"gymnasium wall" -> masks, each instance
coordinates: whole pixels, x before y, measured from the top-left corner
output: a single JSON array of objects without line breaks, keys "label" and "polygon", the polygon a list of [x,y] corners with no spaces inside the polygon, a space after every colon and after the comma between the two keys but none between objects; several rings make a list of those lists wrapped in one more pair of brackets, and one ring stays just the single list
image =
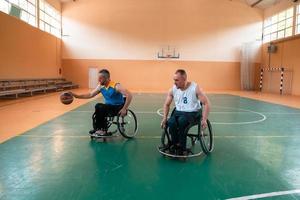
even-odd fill
[{"label": "gymnasium wall", "polygon": [[[283,39],[273,42],[277,47],[277,53],[271,53],[269,58],[267,50],[269,43],[263,44],[262,55],[262,62],[263,66],[267,66],[276,67],[283,67],[288,68],[288,70],[292,71],[292,77],[288,74],[288,76],[284,77],[287,85],[291,82],[291,88],[286,88],[291,90],[290,94],[295,95],[300,95],[300,59],[299,55],[300,49],[300,35],[294,36],[288,39]],[[271,16],[294,5],[291,1],[283,1],[270,8],[265,10],[265,16]]]},{"label": "gymnasium wall", "polygon": [[[164,91],[171,86],[173,73],[178,68],[184,68],[188,70],[190,78],[199,82],[205,90],[240,90],[240,64],[242,44],[254,42],[260,39],[262,26],[263,12],[237,0],[230,1],[226,0],[189,0],[185,1],[179,0],[124,0],[120,1],[114,0],[87,0],[62,3],[63,27],[62,61],[63,71],[63,76],[79,84],[83,87],[88,87],[88,67],[107,68],[112,71],[113,79],[123,83],[134,91]],[[161,47],[167,45],[176,46],[176,50],[180,53],[180,59],[174,60],[157,60],[157,54]],[[257,49],[256,63],[260,63],[261,50]]]},{"label": "gymnasium wall", "polygon": [[[16,18],[0,12],[0,22],[1,26],[0,31],[0,79],[38,78],[45,78],[60,77],[59,70],[61,67],[61,39],[57,38],[30,25]],[[56,0],[52,0],[48,2],[59,10],[60,8],[60,3]]]},{"label": "gymnasium wall", "polygon": [[[283,80],[290,82],[291,80],[291,92],[290,94],[296,95],[300,95],[300,59],[299,55],[300,49],[300,37],[297,37],[290,40],[283,41],[279,41],[274,43],[277,47],[277,52],[275,53],[271,53],[270,56],[270,66],[273,67],[284,67],[291,71],[292,71],[292,77]],[[263,57],[262,55],[263,62],[263,66],[269,66],[269,55],[267,51],[268,44],[264,44],[263,47]]]},{"label": "gymnasium wall", "polygon": [[[175,71],[179,68],[185,68],[188,74],[188,78],[199,83],[202,88],[206,90],[221,90],[225,88],[229,88],[234,90],[238,90],[240,84],[238,79],[232,79],[232,77],[239,77],[239,63],[233,62],[208,62],[186,61],[160,61],[128,60],[99,60],[93,59],[89,60],[63,59],[64,73],[64,77],[88,88],[88,67],[98,66],[99,68],[105,68],[109,69],[112,75],[112,79],[121,83],[131,90],[137,92],[166,92],[166,90],[170,88],[173,83],[172,79]],[[220,72],[221,68],[225,71]]]}]

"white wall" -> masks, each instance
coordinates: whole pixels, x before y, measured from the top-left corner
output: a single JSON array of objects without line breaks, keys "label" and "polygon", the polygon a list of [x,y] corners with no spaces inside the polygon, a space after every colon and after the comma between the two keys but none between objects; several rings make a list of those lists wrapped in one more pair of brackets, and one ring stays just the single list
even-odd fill
[{"label": "white wall", "polygon": [[[115,0],[81,0],[73,2],[66,3],[62,4],[63,24],[63,59],[121,59],[144,60],[155,60],[157,53],[162,45],[171,45],[176,46],[181,56],[180,60],[224,61],[240,61],[242,43],[254,42],[261,37],[263,12],[238,1],[218,0]],[[260,56],[256,60],[260,62]]]}]

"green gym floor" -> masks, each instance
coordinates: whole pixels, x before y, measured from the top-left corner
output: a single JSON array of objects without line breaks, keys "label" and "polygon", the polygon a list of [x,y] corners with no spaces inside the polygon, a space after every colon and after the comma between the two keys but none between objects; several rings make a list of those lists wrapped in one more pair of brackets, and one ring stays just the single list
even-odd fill
[{"label": "green gym floor", "polygon": [[57,200],[76,199],[88,200],[95,199],[139,199],[162,199],[166,200],[201,199],[224,199],[242,197],[239,199],[300,199],[300,127],[300,110],[293,108],[232,95],[218,94],[209,95],[212,107],[209,118],[212,123],[215,141],[213,154],[207,156],[203,155],[185,160],[178,160],[163,157],[156,149],[160,144],[161,130],[159,126],[161,119],[159,113],[166,95],[150,94],[135,94],[130,108],[136,113],[139,125],[139,132],[135,139],[131,140],[124,139],[120,136],[105,141],[92,141],[87,133],[91,128],[91,117],[96,101],[90,102],[26,132],[21,135],[0,144],[0,200],[14,200],[53,199]]}]

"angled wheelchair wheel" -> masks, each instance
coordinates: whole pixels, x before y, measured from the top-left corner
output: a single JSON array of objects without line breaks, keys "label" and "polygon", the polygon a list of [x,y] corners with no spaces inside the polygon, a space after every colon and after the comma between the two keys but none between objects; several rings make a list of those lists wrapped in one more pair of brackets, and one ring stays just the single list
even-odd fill
[{"label": "angled wheelchair wheel", "polygon": [[112,135],[118,132],[118,122],[115,120],[117,120],[116,117],[107,117],[107,132]]},{"label": "angled wheelchair wheel", "polygon": [[190,125],[186,130],[187,131],[186,136],[187,134],[187,145],[191,144],[189,145],[194,146],[197,142],[198,140],[199,142],[199,132],[198,127],[200,126],[197,122],[197,124]]},{"label": "angled wheelchair wheel", "polygon": [[118,125],[118,129],[122,136],[129,139],[134,137],[137,133],[138,129],[138,125],[136,116],[133,111],[132,111],[128,109],[127,113],[128,114],[123,117],[122,117],[118,115],[117,120]]},{"label": "angled wheelchair wheel", "polygon": [[167,128],[166,128],[162,131],[161,142],[162,147],[166,147],[170,146],[171,140],[170,136],[167,130]]},{"label": "angled wheelchair wheel", "polygon": [[198,156],[202,154],[202,150],[203,151],[199,141],[199,130],[198,132],[200,125],[201,127],[200,123],[197,123],[192,125],[186,129],[187,140],[186,143],[186,147],[190,154],[194,156]]},{"label": "angled wheelchair wheel", "polygon": [[158,151],[163,155],[168,157],[177,158],[183,158],[183,159],[195,157],[200,156],[202,153],[201,145],[197,142],[199,137],[198,130],[198,125],[192,125],[186,129],[187,138],[186,147],[186,151],[180,153],[180,150],[175,148],[174,147],[171,143],[171,137],[168,131],[168,129],[164,129],[164,130],[161,137],[161,145],[162,146],[158,147]]},{"label": "angled wheelchair wheel", "polygon": [[161,145],[159,146],[158,147],[159,152],[163,154],[164,155],[165,155],[164,153],[170,150],[171,143],[171,139],[169,134],[167,128],[163,128],[165,129],[162,131],[161,141]]},{"label": "angled wheelchair wheel", "polygon": [[208,153],[212,152],[213,148],[213,135],[212,128],[211,124],[209,120],[207,120],[207,129],[206,127],[203,131],[201,127],[200,129],[201,130],[200,132],[200,142],[202,149],[205,154],[210,154]]}]

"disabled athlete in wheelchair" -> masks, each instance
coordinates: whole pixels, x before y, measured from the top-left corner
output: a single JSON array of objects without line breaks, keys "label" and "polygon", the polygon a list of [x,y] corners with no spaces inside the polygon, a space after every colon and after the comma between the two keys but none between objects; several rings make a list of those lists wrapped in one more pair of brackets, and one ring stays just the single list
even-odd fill
[{"label": "disabled athlete in wheelchair", "polygon": [[[92,117],[93,123],[93,128],[90,132],[91,137],[94,138],[111,136],[112,134],[116,132],[116,128],[113,132],[107,130],[112,127],[110,126],[116,125],[118,130],[124,137],[129,138],[133,138],[137,131],[137,122],[135,114],[130,110],[128,108],[130,103],[132,99],[132,95],[126,88],[122,87],[120,83],[111,82],[109,70],[103,69],[99,71],[98,78],[99,82],[98,86],[90,93],[80,95],[70,92],[75,98],[86,99],[92,98],[100,93],[102,94],[105,100],[105,104],[101,103],[97,103],[95,106],[95,112]],[[128,131],[129,126],[134,126]]]},{"label": "disabled athlete in wheelchair", "polygon": [[[191,140],[191,146],[194,146],[199,139],[203,153],[209,153],[213,149],[212,138],[212,132],[211,125],[208,119],[208,115],[210,110],[210,104],[207,97],[195,82],[191,82],[187,81],[187,75],[184,69],[178,69],[174,75],[174,85],[168,92],[164,105],[164,112],[161,126],[164,130],[162,137],[162,146],[158,147],[160,152],[165,155],[175,157],[189,157],[199,155],[199,153],[193,152],[191,148],[186,147],[188,136]],[[173,98],[175,103],[175,107],[169,119],[167,118]],[[196,125],[196,133],[189,133],[190,129]]]}]

